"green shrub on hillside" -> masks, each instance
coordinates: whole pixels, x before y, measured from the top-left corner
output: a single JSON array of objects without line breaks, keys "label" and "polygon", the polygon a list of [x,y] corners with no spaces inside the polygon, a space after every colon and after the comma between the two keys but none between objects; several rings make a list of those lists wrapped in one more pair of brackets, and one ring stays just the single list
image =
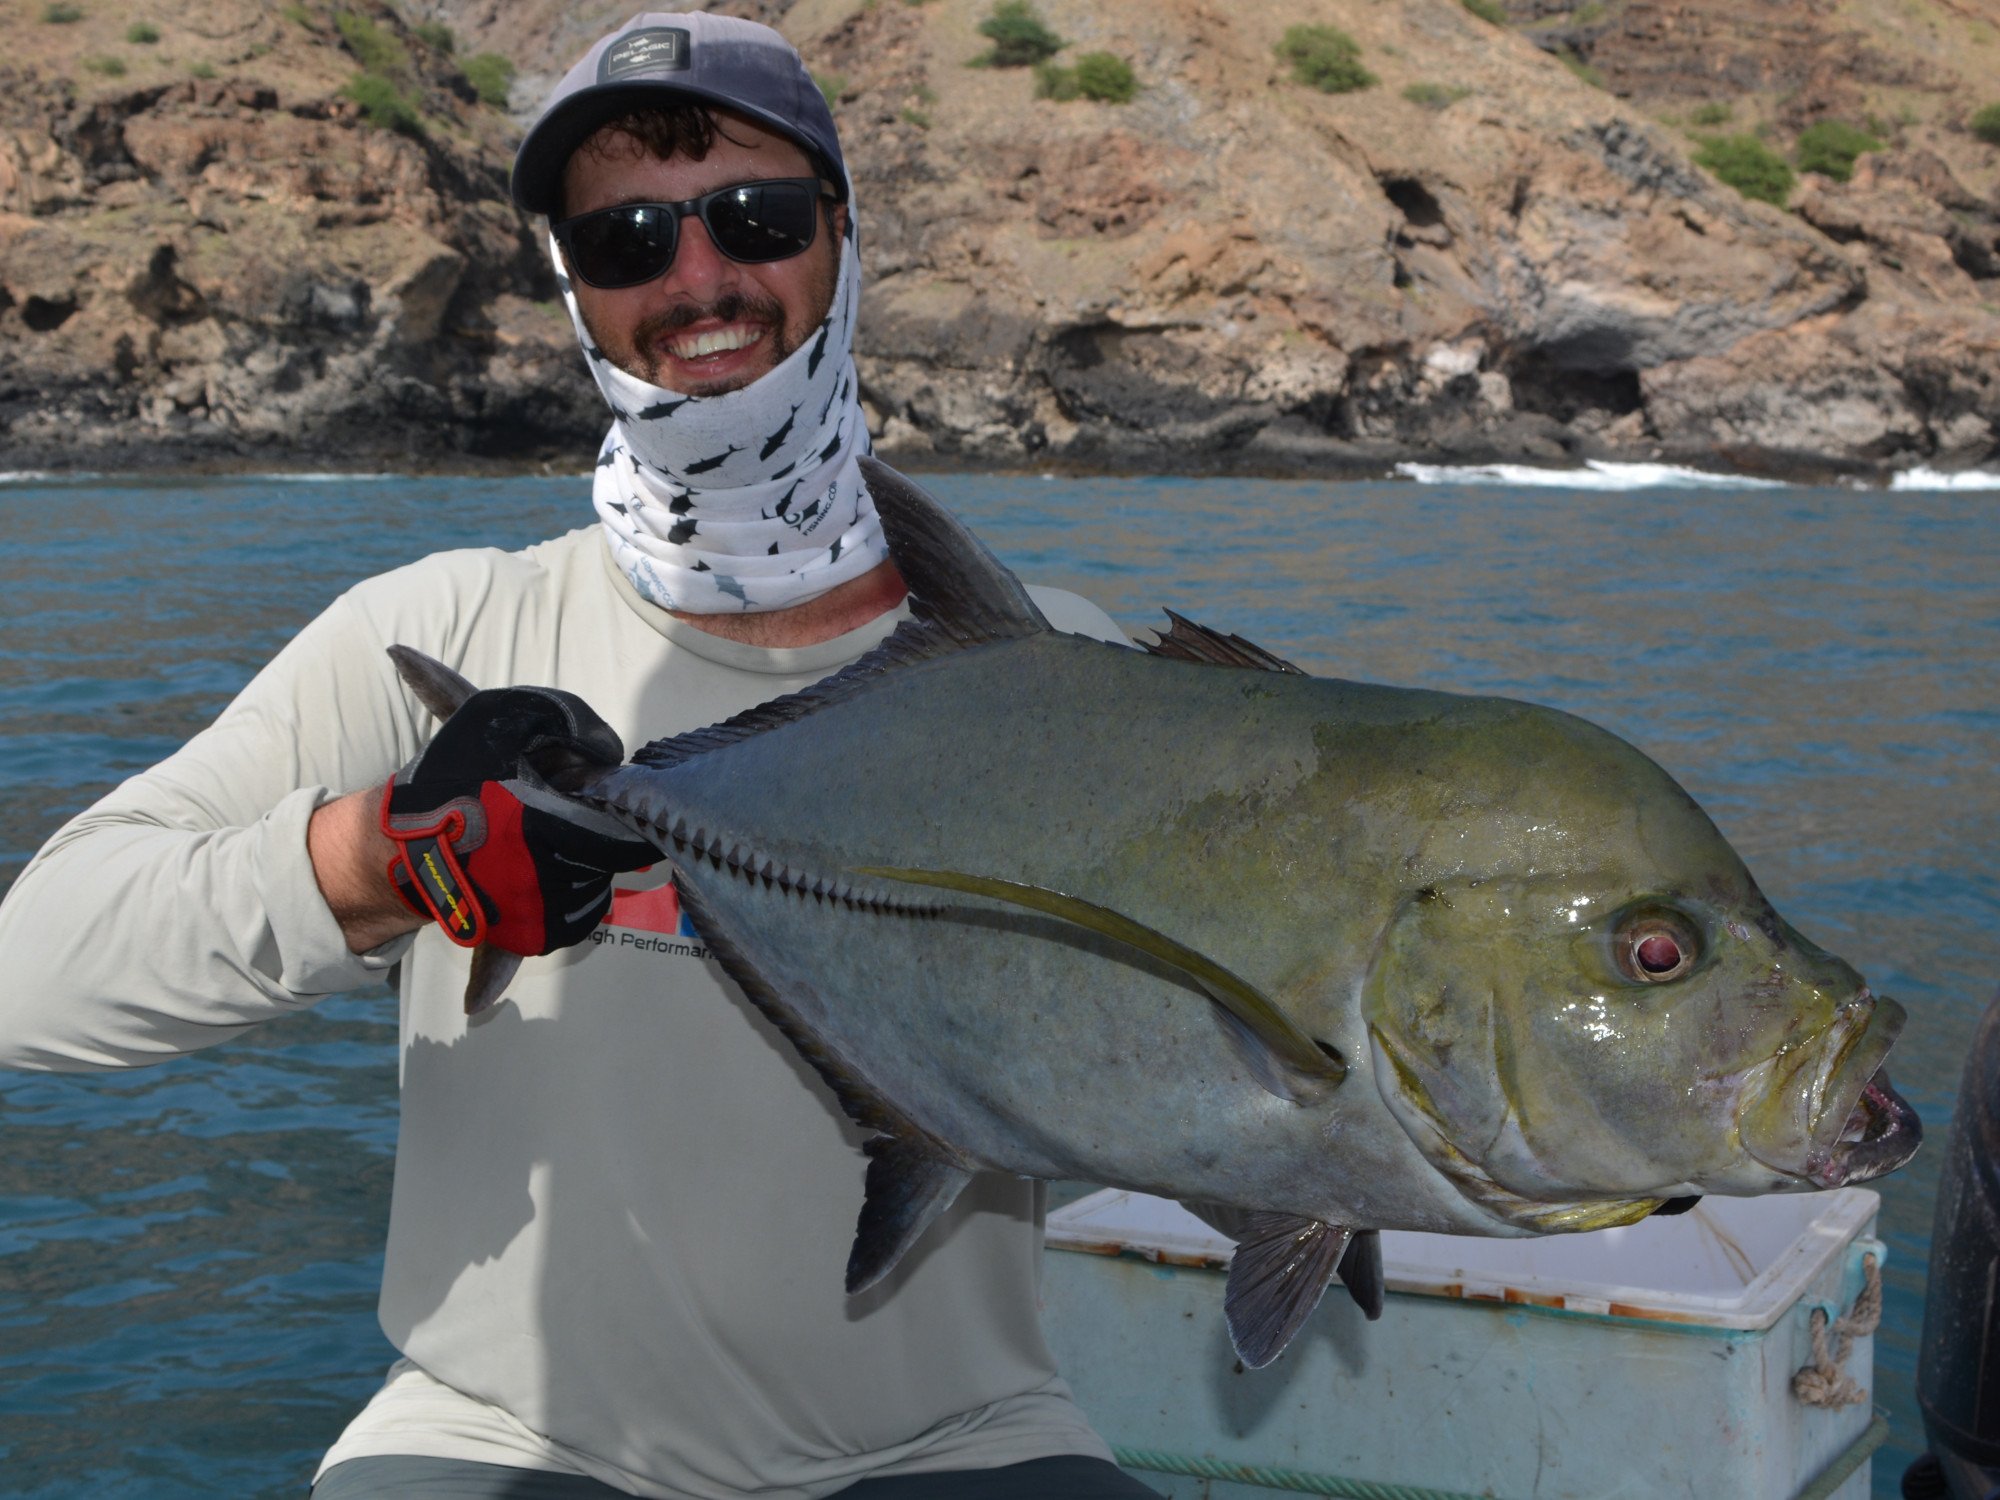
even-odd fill
[{"label": "green shrub on hillside", "polygon": [[42,9],[41,20],[46,24],[69,24],[82,20],[85,12],[76,4],[62,3],[58,0],[52,0]]},{"label": "green shrub on hillside", "polygon": [[485,52],[470,55],[461,63],[462,71],[483,102],[496,108],[505,109],[508,105],[511,86],[516,76],[516,66],[510,59],[498,53]]},{"label": "green shrub on hillside", "polygon": [[1028,0],[996,0],[991,13],[979,26],[979,31],[995,43],[991,50],[973,61],[979,65],[1001,67],[1032,66],[1051,57],[1067,44],[1045,24]]},{"label": "green shrub on hillside", "polygon": [[190,64],[188,70],[191,77],[201,80],[208,80],[217,77],[217,71],[211,63],[205,60],[199,60]]},{"label": "green shrub on hillside", "polygon": [[1801,132],[1796,146],[1799,170],[1820,173],[1844,182],[1850,178],[1856,158],[1862,154],[1883,149],[1884,142],[1867,131],[1842,121],[1824,119]]},{"label": "green shrub on hillside", "polygon": [[1380,80],[1360,62],[1360,47],[1351,36],[1335,27],[1299,24],[1289,28],[1274,49],[1279,58],[1293,63],[1293,79],[1327,93],[1345,93],[1372,86]]},{"label": "green shrub on hillside", "polygon": [[108,77],[123,77],[127,71],[126,62],[115,56],[100,55],[83,58],[83,66],[92,71]]},{"label": "green shrub on hillside", "polygon": [[1410,102],[1432,110],[1441,110],[1470,94],[1470,89],[1457,86],[1448,86],[1432,82],[1416,82],[1405,86],[1401,97]]},{"label": "green shrub on hillside", "polygon": [[161,37],[157,27],[147,21],[135,21],[128,26],[124,39],[129,43],[137,45],[147,45],[157,43]]},{"label": "green shrub on hillside", "polygon": [[1558,47],[1554,55],[1577,78],[1592,87],[1602,89],[1607,87],[1603,74],[1570,47],[1564,45]]},{"label": "green shrub on hillside", "polygon": [[420,139],[425,133],[423,118],[414,100],[406,95],[390,80],[376,73],[358,73],[339,91],[360,105],[366,119],[376,128],[395,131]]},{"label": "green shrub on hillside", "polygon": [[1138,83],[1129,62],[1109,51],[1094,51],[1078,56],[1075,68],[1078,89],[1085,98],[1101,102],[1122,104],[1130,102],[1138,90]]},{"label": "green shrub on hillside", "polygon": [[1733,117],[1733,108],[1729,103],[1710,101],[1697,106],[1690,113],[1689,120],[1692,125],[1703,128],[1712,128],[1729,122]]},{"label": "green shrub on hillside", "polygon": [[846,85],[845,75],[836,74],[824,75],[815,72],[810,75],[815,85],[822,94],[830,109],[836,105]]},{"label": "green shrub on hillside", "polygon": [[1990,144],[2000,145],[2000,102],[1983,107],[1972,115],[1969,122],[1969,128],[1976,137]]},{"label": "green shrub on hillside", "polygon": [[371,19],[353,12],[340,12],[336,18],[336,26],[343,41],[366,72],[386,77],[405,73],[409,66],[409,57],[406,49],[399,40]]},{"label": "green shrub on hillside", "polygon": [[1461,0],[1465,9],[1481,19],[1497,26],[1507,26],[1510,19],[1503,6],[1496,0]]},{"label": "green shrub on hillside", "polygon": [[1036,83],[1036,98],[1064,102],[1075,99],[1080,96],[1074,69],[1064,67],[1053,62],[1045,61],[1035,65],[1033,70]]},{"label": "green shrub on hillside", "polygon": [[415,36],[428,45],[447,54],[456,53],[456,38],[450,27],[442,22],[423,22],[413,28]]},{"label": "green shrub on hillside", "polygon": [[1041,62],[1035,68],[1037,97],[1061,101],[1084,98],[1100,102],[1121,104],[1130,102],[1139,87],[1129,63],[1114,54],[1100,51],[1080,55],[1073,68],[1063,68],[1052,62]]},{"label": "green shrub on hillside", "polygon": [[1783,207],[1796,181],[1790,166],[1754,135],[1739,134],[1703,140],[1695,154],[1694,161],[1747,198],[1757,199]]}]

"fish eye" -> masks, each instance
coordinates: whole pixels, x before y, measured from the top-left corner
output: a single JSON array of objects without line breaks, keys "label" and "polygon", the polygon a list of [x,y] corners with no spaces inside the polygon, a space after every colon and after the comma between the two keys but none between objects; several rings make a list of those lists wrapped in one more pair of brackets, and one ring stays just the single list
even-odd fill
[{"label": "fish eye", "polygon": [[1637,914],[1623,925],[1614,936],[1613,949],[1618,968],[1627,978],[1644,983],[1661,983],[1680,978],[1692,968],[1699,955],[1699,941],[1693,925],[1679,914],[1654,910]]}]

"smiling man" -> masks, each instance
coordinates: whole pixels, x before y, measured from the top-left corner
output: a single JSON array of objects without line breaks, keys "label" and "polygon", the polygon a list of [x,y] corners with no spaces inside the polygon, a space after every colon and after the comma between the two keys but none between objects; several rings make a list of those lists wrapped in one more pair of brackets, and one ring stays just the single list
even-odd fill
[{"label": "smiling man", "polygon": [[[592,1500],[629,1494],[673,1500],[1104,1500],[1150,1494],[1113,1466],[1056,1373],[1037,1324],[1041,1197],[1030,1183],[985,1178],[966,1191],[882,1286],[848,1300],[841,1285],[867,1162],[836,1101],[722,973],[686,920],[651,847],[534,790],[517,768],[540,752],[617,760],[625,747],[714,722],[850,664],[883,640],[907,611],[857,459],[868,451],[851,345],[860,292],[856,206],[830,112],[793,50],[768,28],[703,14],[649,14],[604,39],[564,78],[518,156],[513,188],[523,208],[546,215],[571,314],[613,419],[592,479],[597,523],[518,553],[444,552],[356,586],[301,631],[204,733],[61,828],[0,902],[0,1065],[42,1070],[135,1067],[216,1044],[330,994],[390,979],[400,993],[401,1117],[379,1319],[403,1358],[324,1458],[318,1500]],[[416,646],[485,689],[440,726],[390,666],[390,645]],[[479,939],[525,958],[477,1016],[465,1013],[469,947]],[[1033,591],[1057,627],[1121,640],[1102,612],[1069,594]]]}]

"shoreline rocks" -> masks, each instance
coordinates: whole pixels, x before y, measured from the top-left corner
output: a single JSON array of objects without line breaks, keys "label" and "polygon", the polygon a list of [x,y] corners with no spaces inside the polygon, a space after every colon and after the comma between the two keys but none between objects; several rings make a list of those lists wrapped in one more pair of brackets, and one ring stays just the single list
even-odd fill
[{"label": "shoreline rocks", "polygon": [[[1144,87],[1131,105],[1039,100],[1026,70],[972,68],[985,1],[741,0],[723,7],[781,25],[833,91],[863,216],[867,285],[857,360],[879,452],[914,466],[1327,475],[1379,474],[1398,461],[1573,463],[1602,458],[1823,477],[1990,463],[2000,435],[2000,156],[1947,127],[1980,78],[1909,58],[1871,74],[1937,94],[1939,123],[1910,124],[1842,182],[1807,175],[1787,211],[1747,200],[1691,165],[1686,134],[1575,75],[1535,31],[1494,27],[1452,0],[1325,0],[1382,83],[1331,96],[1290,81],[1272,51],[1296,7],[1271,0],[1045,0],[1040,9],[1064,38],[1129,59]],[[109,6],[73,28],[9,22],[12,59],[0,92],[0,469],[587,469],[607,420],[561,311],[539,238],[506,201],[507,156],[534,94],[621,12],[597,2],[447,0],[216,14],[189,2],[156,19],[173,62],[93,79],[79,60],[113,45],[129,17]],[[1668,54],[1682,32],[1713,45],[1720,0],[1630,1],[1598,47],[1612,77],[1685,92],[1702,81]],[[422,123],[384,130],[347,94],[359,63],[340,14],[361,15],[403,53],[395,80]],[[424,39],[422,22],[450,26],[460,50],[505,50],[522,69],[512,118],[479,102],[450,51]],[[1826,32],[1808,78],[1854,90],[1828,59],[1882,39]],[[1794,49],[1810,6],[1771,34]],[[1594,34],[1563,22],[1572,58]]]}]

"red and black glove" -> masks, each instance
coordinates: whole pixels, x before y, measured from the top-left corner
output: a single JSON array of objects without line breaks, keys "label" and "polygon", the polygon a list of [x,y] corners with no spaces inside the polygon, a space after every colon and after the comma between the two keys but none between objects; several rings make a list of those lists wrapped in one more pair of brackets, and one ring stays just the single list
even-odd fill
[{"label": "red and black glove", "polygon": [[578,696],[550,688],[516,687],[478,691],[446,720],[431,743],[384,787],[380,827],[399,847],[388,876],[411,911],[434,918],[451,941],[470,948],[484,942],[522,956],[543,954],[579,942],[597,925],[609,902],[613,875],[658,861],[660,852],[609,815],[569,800],[549,784],[578,769],[618,766],[625,756],[618,735]]}]

